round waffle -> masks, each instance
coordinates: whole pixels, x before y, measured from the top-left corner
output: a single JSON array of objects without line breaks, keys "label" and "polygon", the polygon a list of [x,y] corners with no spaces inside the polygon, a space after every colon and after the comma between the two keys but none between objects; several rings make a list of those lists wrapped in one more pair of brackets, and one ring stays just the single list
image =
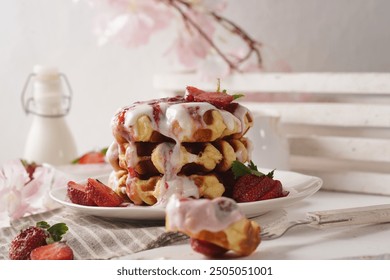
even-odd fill
[{"label": "round waffle", "polygon": [[220,178],[223,174],[212,174],[200,175],[196,174],[188,176],[182,175],[167,179],[163,176],[154,176],[147,179],[142,179],[130,176],[124,171],[111,172],[109,181],[112,188],[123,197],[127,197],[132,202],[137,205],[155,205],[158,201],[163,205],[172,194],[180,194],[186,197],[201,198],[212,198],[221,197],[225,191],[224,185],[221,183]]},{"label": "round waffle", "polygon": [[167,168],[170,168],[169,172],[175,171],[175,174],[183,174],[188,175],[216,171],[223,172],[227,171],[235,160],[243,162],[249,161],[249,151],[250,145],[248,139],[243,138],[239,139],[232,139],[220,140],[209,143],[183,143],[177,148],[176,144],[171,142],[156,143],[142,142],[132,142],[120,145],[115,142],[111,145],[107,153],[108,160],[115,169],[113,170],[130,169],[134,172],[133,176],[145,179],[157,175],[167,173]]}]

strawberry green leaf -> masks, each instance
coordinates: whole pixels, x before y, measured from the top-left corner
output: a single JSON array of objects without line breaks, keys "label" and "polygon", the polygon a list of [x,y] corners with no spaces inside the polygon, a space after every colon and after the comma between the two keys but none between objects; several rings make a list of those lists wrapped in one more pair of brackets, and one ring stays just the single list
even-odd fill
[{"label": "strawberry green leaf", "polygon": [[272,179],[274,177],[274,173],[275,169],[271,171],[266,175],[266,176]]},{"label": "strawberry green leaf", "polygon": [[233,94],[232,97],[233,95],[233,100],[237,100],[236,99],[246,96],[243,94]]},{"label": "strawberry green leaf", "polygon": [[235,178],[238,178],[247,174],[250,174],[250,170],[242,163],[238,161],[234,161],[231,168]]},{"label": "strawberry green leaf", "polygon": [[47,229],[51,227],[50,226],[46,221],[39,221],[41,222],[37,222],[36,225],[38,227],[43,229]]},{"label": "strawberry green leaf", "polygon": [[232,170],[235,178],[238,178],[247,174],[250,174],[255,175],[260,177],[265,175],[257,170],[257,168],[252,161],[249,163],[249,167],[238,161],[234,161],[232,164]]},{"label": "strawberry green leaf", "polygon": [[100,152],[101,154],[106,155],[107,151],[108,151],[108,147],[106,147],[100,150]]},{"label": "strawberry green leaf", "polygon": [[[68,228],[65,223],[59,223],[55,224],[46,230],[50,233],[52,240],[52,241],[56,242],[61,240],[63,235],[68,231]],[[51,241],[50,243],[52,243]]]},{"label": "strawberry green leaf", "polygon": [[274,173],[275,169],[266,174],[263,173],[259,171],[258,170],[257,166],[252,162],[254,161],[250,161],[247,166],[241,162],[235,160],[232,164],[232,171],[235,178],[236,179],[245,175],[248,174],[254,175],[259,177],[264,176],[266,176],[272,179],[274,177]]}]

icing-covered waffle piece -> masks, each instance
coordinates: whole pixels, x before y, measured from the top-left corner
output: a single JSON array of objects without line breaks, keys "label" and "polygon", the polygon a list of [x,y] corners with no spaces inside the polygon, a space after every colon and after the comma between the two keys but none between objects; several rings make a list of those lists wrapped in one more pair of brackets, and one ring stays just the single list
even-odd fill
[{"label": "icing-covered waffle piece", "polygon": [[235,201],[229,198],[223,197],[212,199],[197,199],[180,198],[175,195],[170,198],[166,208],[166,230],[182,232],[192,238],[208,242],[223,248],[233,251],[240,256],[245,256],[249,255],[257,248],[260,243],[260,227],[256,222],[248,220],[239,209]]},{"label": "icing-covered waffle piece", "polygon": [[195,174],[187,176],[183,175],[175,176],[169,180],[162,176],[154,176],[147,179],[142,179],[135,177],[128,176],[127,172],[118,171],[116,172],[112,172],[110,178],[110,185],[116,192],[122,196],[125,195],[136,205],[155,205],[158,201],[162,206],[166,203],[169,197],[174,194],[179,194],[186,197],[201,198],[214,198],[222,196],[226,189],[219,179],[222,175],[212,174],[201,175]]},{"label": "icing-covered waffle piece", "polygon": [[253,124],[253,119],[248,109],[240,104],[236,103],[228,107],[229,110],[218,108],[211,104],[206,102],[188,102],[182,97],[177,97],[173,98],[167,98],[142,102],[137,102],[132,105],[120,109],[114,116],[111,123],[113,134],[118,143],[133,142],[168,142],[172,141],[179,142],[210,142],[228,136],[236,138],[241,138]]},{"label": "icing-covered waffle piece", "polygon": [[[130,169],[134,172],[133,176],[144,179],[169,172],[174,172],[187,175],[211,172],[213,171],[224,172],[231,168],[233,161],[237,160],[244,162],[249,161],[248,141],[245,137],[240,139],[229,139],[206,143],[182,143],[179,148],[175,148],[176,144],[171,142],[156,143],[144,142],[131,142],[123,145],[119,145],[115,142],[111,145],[107,155],[109,161],[116,171],[122,169],[126,170]],[[120,146],[127,147],[120,150]]]}]

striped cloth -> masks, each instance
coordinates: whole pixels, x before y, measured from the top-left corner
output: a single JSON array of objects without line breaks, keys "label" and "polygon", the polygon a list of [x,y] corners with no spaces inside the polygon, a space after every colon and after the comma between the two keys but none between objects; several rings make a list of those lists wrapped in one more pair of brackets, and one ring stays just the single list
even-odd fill
[{"label": "striped cloth", "polygon": [[109,259],[116,258],[141,251],[168,245],[186,238],[185,236],[167,232],[165,230],[163,221],[127,221],[102,218],[87,215],[74,212],[65,208],[60,208],[45,213],[28,216],[13,222],[11,227],[0,228],[0,260],[8,259],[8,253],[10,242],[22,229],[35,224],[39,221],[46,221],[52,225],[56,223],[63,222],[70,228],[63,238],[73,250],[75,259]]}]

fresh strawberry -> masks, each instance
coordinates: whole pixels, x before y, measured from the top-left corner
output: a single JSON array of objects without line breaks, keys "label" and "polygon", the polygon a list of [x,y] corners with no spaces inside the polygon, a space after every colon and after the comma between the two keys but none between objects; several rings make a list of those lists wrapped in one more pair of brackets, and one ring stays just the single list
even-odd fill
[{"label": "fresh strawberry", "polygon": [[30,259],[30,254],[32,250],[36,248],[41,246],[46,245],[46,238],[48,237],[48,233],[43,229],[35,226],[33,226],[21,231],[12,241],[9,250],[9,258],[12,260],[26,260]]},{"label": "fresh strawberry", "polygon": [[38,247],[33,250],[32,251],[30,255],[32,261],[33,260],[72,260],[74,259],[73,250],[64,242],[56,242],[50,244]]},{"label": "fresh strawberry", "polygon": [[103,163],[106,161],[105,156],[106,156],[107,148],[105,148],[99,151],[91,151],[86,153],[80,157],[76,159],[71,163],[75,164],[88,164]]},{"label": "fresh strawberry", "polygon": [[26,260],[30,259],[30,255],[32,251],[36,248],[58,241],[62,240],[62,235],[65,234],[68,229],[66,225],[62,223],[56,224],[52,226],[43,221],[37,223],[36,226],[32,226],[25,229],[20,232],[12,241],[9,250],[9,258],[12,260]]},{"label": "fresh strawberry", "polygon": [[98,180],[92,178],[88,178],[88,181],[86,186],[86,190],[89,197],[91,199],[96,203],[96,205],[104,207],[114,207],[118,206],[122,203],[124,202],[123,198],[121,197],[108,186],[104,184]]},{"label": "fresh strawberry", "polygon": [[207,92],[191,86],[187,86],[187,93],[185,97],[187,101],[192,102],[207,102],[217,107],[218,108],[223,108],[230,104],[234,99],[234,96],[230,95],[225,92]]},{"label": "fresh strawberry", "polygon": [[251,161],[249,166],[245,166],[242,162],[235,161],[232,166],[232,170],[236,178],[238,178],[233,187],[232,196],[233,199],[238,202],[250,202],[263,200],[281,197],[288,195],[288,192],[284,191],[281,182],[278,180],[273,179],[273,171],[272,171],[266,175],[258,171],[256,166]]},{"label": "fresh strawberry", "polygon": [[67,194],[69,198],[73,203],[88,206],[96,206],[96,203],[89,197],[86,189],[86,185],[79,184],[73,181],[69,181],[67,185]]},{"label": "fresh strawberry", "polygon": [[228,250],[222,247],[212,243],[205,241],[193,238],[190,238],[190,243],[191,247],[193,250],[206,256],[214,258],[223,256]]},{"label": "fresh strawberry", "polygon": [[264,200],[281,197],[285,196],[285,194],[284,194],[281,182],[278,180],[274,180],[274,182],[273,186],[270,191],[267,192],[260,197],[260,200]]},{"label": "fresh strawberry", "polygon": [[[267,176],[261,176],[261,177],[254,175],[250,174],[246,174],[238,179],[233,189],[233,199],[238,202],[249,202],[262,200],[265,195],[269,193],[273,193],[273,189],[275,185],[275,181]],[[273,198],[269,195],[268,197]]]}]

